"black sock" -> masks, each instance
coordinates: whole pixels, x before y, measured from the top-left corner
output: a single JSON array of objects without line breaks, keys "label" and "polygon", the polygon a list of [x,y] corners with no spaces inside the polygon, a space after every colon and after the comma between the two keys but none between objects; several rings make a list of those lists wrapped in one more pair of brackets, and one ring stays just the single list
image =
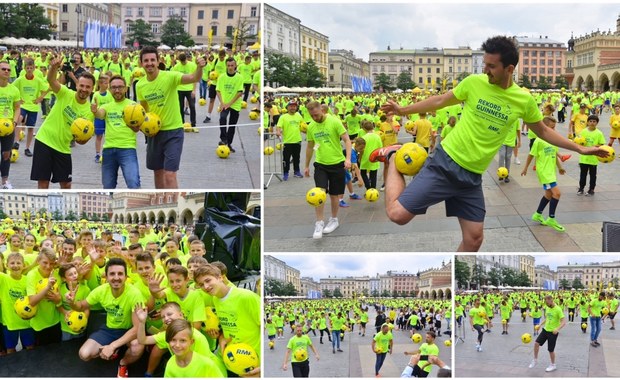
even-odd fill
[{"label": "black sock", "polygon": [[540,201],[537,211],[538,213],[542,214],[542,213],[547,205],[547,204],[551,201],[543,196]]},{"label": "black sock", "polygon": [[559,202],[559,199],[553,198],[550,200],[550,204],[549,217],[554,218],[555,218],[555,213],[557,206]]}]

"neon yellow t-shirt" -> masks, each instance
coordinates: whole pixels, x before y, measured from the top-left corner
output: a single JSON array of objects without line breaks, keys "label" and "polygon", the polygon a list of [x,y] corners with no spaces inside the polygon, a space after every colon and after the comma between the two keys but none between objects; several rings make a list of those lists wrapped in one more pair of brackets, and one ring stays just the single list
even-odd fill
[{"label": "neon yellow t-shirt", "polygon": [[416,142],[426,148],[430,148],[430,140],[432,128],[432,124],[429,120],[425,119],[419,119],[414,122],[415,127],[417,128],[416,135]]},{"label": "neon yellow t-shirt", "polygon": [[544,330],[548,332],[552,332],[559,327],[561,323],[561,319],[563,319],[564,315],[563,311],[561,307],[556,305],[552,308],[545,306],[545,323]]},{"label": "neon yellow t-shirt", "polygon": [[519,120],[515,120],[514,127],[515,133],[510,133],[510,132],[507,134],[503,144],[509,147],[514,147],[516,146],[517,136],[520,130],[520,125]]},{"label": "neon yellow t-shirt", "polygon": [[41,92],[46,91],[49,87],[47,81],[35,75],[32,79],[27,79],[24,75],[16,79],[12,84],[17,87],[20,93],[22,102],[21,108],[31,112],[40,112],[41,108],[40,103],[37,104],[33,101],[41,95]]},{"label": "neon yellow t-shirt", "polygon": [[340,136],[347,132],[339,118],[331,115],[325,115],[324,121],[320,123],[314,121],[308,126],[307,135],[308,141],[313,141],[315,145],[316,156],[315,161],[320,164],[327,165],[332,165],[337,164],[345,160],[340,143]]},{"label": "neon yellow t-shirt", "polygon": [[226,377],[226,373],[222,373],[222,372],[214,361],[208,357],[193,351],[191,362],[185,367],[179,367],[176,361],[176,357],[174,356],[169,360],[166,366],[164,377],[183,378],[219,378]]},{"label": "neon yellow t-shirt", "polygon": [[204,303],[199,291],[190,289],[184,299],[182,299],[169,288],[164,290],[166,302],[175,302],[180,305],[184,316],[188,321],[193,322],[205,321],[206,319]]},{"label": "neon yellow t-shirt", "polygon": [[347,126],[348,134],[350,135],[354,135],[359,134],[360,128],[360,126],[362,119],[360,115],[353,116],[349,113],[345,118],[345,122]]},{"label": "neon yellow t-shirt", "polygon": [[290,338],[287,344],[287,349],[291,350],[292,353],[291,358],[291,362],[295,363],[300,361],[296,359],[294,354],[297,349],[303,349],[308,353],[308,347],[312,345],[311,339],[305,334],[300,337],[296,335]]},{"label": "neon yellow t-shirt", "polygon": [[[86,284],[87,283],[80,283],[78,287],[77,292],[75,296],[75,301],[85,300],[90,292],[90,290]],[[70,292],[66,282],[62,282],[59,288],[62,300],[62,305],[65,310],[72,310],[69,304],[66,300],[66,295]],[[72,331],[68,326],[63,315],[60,315],[61,329],[62,331],[73,335],[78,335],[78,333]]]},{"label": "neon yellow t-shirt", "polygon": [[9,331],[25,329],[30,327],[29,321],[25,320],[18,316],[14,309],[14,305],[17,299],[26,296],[27,282],[26,276],[22,276],[18,281],[8,274],[0,272],[0,299],[2,302],[0,303],[2,319],[2,324],[6,326]]},{"label": "neon yellow t-shirt", "polygon": [[133,309],[137,303],[145,302],[139,290],[130,284],[125,284],[123,293],[119,297],[115,298],[112,294],[110,284],[106,283],[91,291],[86,300],[90,306],[99,303],[107,313],[106,322],[106,327],[114,329],[128,329],[133,326],[132,317]]},{"label": "neon yellow t-shirt", "polygon": [[[421,355],[431,355],[438,356],[439,354],[439,349],[437,345],[433,343],[432,344],[424,343],[420,346],[420,351]],[[430,373],[432,369],[432,365],[424,366],[429,362],[427,361],[421,360],[418,362],[418,366],[424,370],[425,372]]]},{"label": "neon yellow t-shirt", "polygon": [[246,343],[253,347],[259,356],[261,349],[261,317],[260,298],[257,294],[245,289],[231,288],[226,296],[222,299],[215,297],[213,299],[217,314],[225,338],[232,338],[231,343]]},{"label": "neon yellow t-shirt", "polygon": [[74,120],[78,118],[84,118],[93,121],[94,116],[91,110],[90,102],[87,101],[83,104],[78,103],[75,96],[76,92],[63,85],[56,95],[56,102],[37,133],[35,139],[61,153],[67,154],[71,154],[70,144],[73,139],[71,131],[71,126]]},{"label": "neon yellow t-shirt", "polygon": [[542,120],[542,116],[535,102],[532,97],[515,84],[505,90],[498,86],[489,84],[486,74],[470,75],[458,84],[454,91],[454,97],[465,102],[465,108],[457,127],[452,131],[449,139],[444,140],[442,145],[450,157],[464,169],[481,175],[487,168],[505,139],[507,133],[514,131],[513,127],[515,120],[521,118],[527,123],[536,123]]},{"label": "neon yellow t-shirt", "polygon": [[[98,91],[93,94],[93,97],[92,104],[98,104],[99,108],[106,104],[114,102],[114,99],[112,95],[111,91],[107,90],[103,95],[102,93]],[[106,133],[107,135],[107,131],[106,129]]]},{"label": "neon yellow t-shirt", "polygon": [[103,149],[110,148],[136,149],[137,134],[126,125],[123,116],[123,111],[126,106],[135,103],[129,99],[125,99],[120,102],[113,101],[100,107],[106,111],[105,119],[106,123],[105,139]]},{"label": "neon yellow t-shirt", "polygon": [[12,84],[8,84],[8,85],[4,87],[0,87],[0,118],[6,118],[12,121],[14,120],[14,113],[15,109],[14,104],[20,101],[21,97],[19,89]]},{"label": "neon yellow t-shirt", "polygon": [[536,139],[534,142],[530,151],[530,155],[536,158],[536,173],[541,184],[550,184],[557,181],[557,177],[556,173],[557,169],[556,155],[558,151],[557,147],[552,145],[541,139]]},{"label": "neon yellow t-shirt", "polygon": [[183,128],[183,124],[179,110],[180,109],[177,88],[181,83],[181,78],[183,74],[179,72],[159,71],[158,75],[155,80],[149,81],[146,77],[142,77],[136,84],[137,101],[148,103],[148,112],[153,112],[159,116],[161,120],[161,130],[165,131]]},{"label": "neon yellow t-shirt", "polygon": [[240,63],[237,68],[238,73],[240,73],[243,79],[243,83],[246,84],[250,84],[252,81],[252,65],[250,64]]},{"label": "neon yellow t-shirt", "polygon": [[[216,87],[216,91],[220,93],[221,99],[223,103],[228,103],[233,100],[236,95],[244,91],[243,82],[243,77],[239,74],[229,75],[225,73],[218,77],[218,81]],[[233,110],[240,111],[241,109],[242,98],[241,96],[230,106]]]},{"label": "neon yellow t-shirt", "polygon": [[[175,65],[170,71],[180,72],[185,75],[186,74],[192,74],[197,70],[197,66],[194,62],[188,61],[183,65],[180,60]],[[177,91],[192,91],[195,87],[195,83],[191,83],[187,84],[182,84],[178,86]]]},{"label": "neon yellow t-shirt", "polygon": [[282,140],[284,144],[294,143],[298,143],[302,141],[301,135],[300,126],[303,121],[302,116],[297,112],[292,115],[288,113],[282,114],[278,120],[277,127],[282,128]]},{"label": "neon yellow t-shirt", "polygon": [[484,312],[486,315],[486,309],[485,311],[484,307],[480,306],[479,308],[471,308],[469,312],[470,314],[470,318],[472,318],[474,326],[475,325],[483,325],[486,323],[486,319],[480,316],[480,312]]},{"label": "neon yellow t-shirt", "polygon": [[590,316],[597,317],[601,317],[601,312],[602,310],[606,305],[605,301],[599,301],[597,297],[596,299],[591,300],[589,304],[591,312]]},{"label": "neon yellow t-shirt", "polygon": [[581,114],[580,112],[576,112],[578,113],[573,114],[572,119],[574,126],[575,135],[579,135],[587,126],[587,121],[588,115],[586,114]]},{"label": "neon yellow t-shirt", "polygon": [[[591,132],[587,127],[581,131],[580,136],[585,137],[586,141],[586,147],[590,147],[602,145],[606,144],[605,138],[603,134],[599,129],[595,129]],[[592,155],[580,155],[579,162],[581,164],[598,165],[598,160],[596,156]]]},{"label": "neon yellow t-shirt", "polygon": [[335,316],[331,319],[331,321],[333,330],[342,330],[343,326],[346,322],[346,319],[343,317],[339,318]]},{"label": "neon yellow t-shirt", "polygon": [[389,331],[385,334],[381,331],[375,335],[374,338],[376,351],[379,353],[385,353],[389,352],[390,343],[393,339],[392,333]]},{"label": "neon yellow t-shirt", "polygon": [[[30,319],[30,325],[36,332],[58,324],[60,320],[60,314],[56,308],[55,304],[51,301],[45,298],[37,304],[38,309],[36,315]],[[26,275],[27,281],[27,295],[31,296],[36,294],[36,284],[43,278],[38,269],[33,269]],[[59,282],[57,271],[56,269],[53,274],[57,281]]]}]

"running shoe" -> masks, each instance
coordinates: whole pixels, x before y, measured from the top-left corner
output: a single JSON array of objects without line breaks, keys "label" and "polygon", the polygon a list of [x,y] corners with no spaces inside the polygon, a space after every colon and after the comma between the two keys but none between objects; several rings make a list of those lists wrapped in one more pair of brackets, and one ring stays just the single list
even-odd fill
[{"label": "running shoe", "polygon": [[545,221],[544,225],[549,226],[560,232],[564,232],[565,231],[565,227],[561,225],[557,222],[555,218],[550,217]]},{"label": "running shoe", "polygon": [[385,159],[389,157],[390,154],[398,150],[401,146],[402,145],[392,145],[390,146],[384,147],[376,149],[370,154],[369,159],[370,162],[385,162]]},{"label": "running shoe", "polygon": [[315,229],[313,234],[313,238],[316,239],[321,239],[323,234],[324,222],[322,221],[317,221],[315,224]]}]

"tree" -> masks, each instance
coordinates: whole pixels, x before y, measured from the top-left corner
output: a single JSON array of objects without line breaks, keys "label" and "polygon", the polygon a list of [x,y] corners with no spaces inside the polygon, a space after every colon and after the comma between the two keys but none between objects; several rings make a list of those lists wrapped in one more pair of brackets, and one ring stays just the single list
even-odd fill
[{"label": "tree", "polygon": [[310,59],[296,67],[295,75],[293,76],[297,78],[296,86],[307,87],[322,87],[325,83],[325,79],[313,60]]},{"label": "tree", "polygon": [[373,297],[379,297],[380,295],[379,291],[377,289],[373,289],[375,290],[372,290],[371,295]]},{"label": "tree", "polygon": [[546,90],[550,88],[551,88],[551,84],[552,80],[551,77],[543,76],[541,75],[537,84],[537,88],[542,90]]},{"label": "tree", "polygon": [[572,283],[572,288],[577,289],[583,289],[584,287],[584,285],[582,283],[580,278],[575,278]]},{"label": "tree", "polygon": [[501,271],[494,267],[489,271],[487,275],[488,277],[488,283],[489,281],[491,285],[497,286],[501,285],[502,281]]},{"label": "tree", "polygon": [[511,268],[502,268],[501,272],[503,281],[503,283],[509,286],[515,286],[516,284],[516,279],[517,275],[516,271]]},{"label": "tree", "polygon": [[562,279],[559,281],[559,285],[561,289],[565,290],[570,288],[571,287],[570,282],[566,279]]},{"label": "tree", "polygon": [[386,289],[384,289],[381,293],[381,297],[390,297],[390,292]]},{"label": "tree", "polygon": [[569,87],[568,83],[565,77],[563,76],[556,76],[554,83],[554,87],[557,89],[565,88],[565,89]]},{"label": "tree", "polygon": [[174,47],[179,45],[190,46],[194,46],[195,44],[191,37],[185,30],[185,20],[179,15],[173,15],[163,24],[162,29],[161,42],[171,47]]},{"label": "tree", "polygon": [[378,90],[378,89],[382,87],[384,91],[390,91],[396,88],[392,85],[390,77],[386,74],[384,73],[380,73],[375,77],[374,82],[374,88]]},{"label": "tree", "polygon": [[101,218],[103,222],[110,222],[110,218],[109,214],[105,213],[104,213]]},{"label": "tree", "polygon": [[322,293],[322,297],[325,298],[330,298],[332,297],[332,293],[329,289],[325,289]]},{"label": "tree", "polygon": [[532,285],[529,277],[525,271],[522,271],[517,275],[516,280],[516,286],[524,286],[528,287]]},{"label": "tree", "polygon": [[291,282],[287,282],[284,286],[282,290],[283,290],[283,295],[288,296],[296,296],[297,294],[297,292],[294,286]]},{"label": "tree", "polygon": [[519,86],[527,88],[531,88],[532,85],[530,79],[529,75],[525,74],[524,73],[521,77],[520,81],[518,83]]},{"label": "tree", "polygon": [[0,4],[0,36],[7,36],[43,39],[49,39],[51,35],[51,30],[50,26],[51,22],[45,15],[45,9],[35,3],[26,3],[22,4]]},{"label": "tree", "polygon": [[137,41],[140,47],[149,46],[154,46],[156,45],[150,24],[146,23],[144,20],[140,19],[130,24],[130,31],[127,36],[127,44],[131,45],[135,41]]},{"label": "tree", "polygon": [[333,296],[337,298],[339,298],[343,297],[343,293],[342,295],[340,288],[336,288],[333,293]]},{"label": "tree", "polygon": [[411,72],[406,71],[402,71],[398,76],[396,80],[396,87],[404,91],[409,90],[410,90],[416,87],[411,77]]},{"label": "tree", "polygon": [[66,216],[65,219],[70,221],[74,221],[77,220],[77,217],[73,210],[70,210]]},{"label": "tree", "polygon": [[62,213],[58,210],[54,210],[54,212],[52,212],[52,219],[56,221],[64,219]]},{"label": "tree", "polygon": [[100,219],[98,214],[94,213],[91,216],[91,220],[94,222],[99,222]]},{"label": "tree", "polygon": [[486,273],[483,266],[479,264],[476,264],[473,266],[471,279],[473,283],[477,284],[477,288],[479,289],[481,285],[485,284],[487,279]]},{"label": "tree", "polygon": [[294,76],[295,70],[295,63],[290,57],[276,53],[267,53],[265,59],[265,82],[270,84],[274,87],[281,86],[295,86],[296,80]]},{"label": "tree", "polygon": [[256,41],[258,36],[250,31],[250,26],[246,20],[241,20],[238,24],[236,29],[237,35],[235,41],[234,34],[229,35],[230,41],[232,45],[234,43],[233,49],[236,51],[240,51],[243,48],[249,45],[246,41]]},{"label": "tree", "polygon": [[461,81],[470,75],[470,73],[465,71],[465,72],[460,73],[457,77],[457,80],[460,82]]},{"label": "tree", "polygon": [[362,295],[366,297],[369,295],[369,292],[367,288],[363,288],[365,289],[362,289]]},{"label": "tree", "polygon": [[0,219],[4,219],[8,216],[4,213],[3,209],[0,208]]},{"label": "tree", "polygon": [[466,262],[459,260],[455,257],[455,277],[457,284],[458,288],[465,288],[468,283],[469,283],[471,274],[469,266]]}]

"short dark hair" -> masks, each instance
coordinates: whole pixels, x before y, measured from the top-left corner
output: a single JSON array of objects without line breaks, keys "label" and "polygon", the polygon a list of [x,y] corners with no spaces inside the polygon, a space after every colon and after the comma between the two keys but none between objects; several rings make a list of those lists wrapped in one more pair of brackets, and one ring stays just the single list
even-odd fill
[{"label": "short dark hair", "polygon": [[144,47],[140,52],[140,62],[142,62],[143,58],[144,55],[153,53],[156,54],[158,60],[159,58],[158,52],[156,48],[152,46],[146,46],[148,47]]},{"label": "short dark hair", "polygon": [[488,39],[483,43],[481,48],[485,53],[494,54],[500,54],[500,60],[505,67],[511,65],[516,66],[519,61],[519,54],[517,45],[514,38],[510,38],[505,36],[496,36]]},{"label": "short dark hair", "polygon": [[107,276],[109,269],[109,267],[114,266],[121,266],[124,268],[125,272],[126,275],[127,273],[127,268],[126,264],[124,260],[120,258],[111,258],[107,263],[105,267],[105,273]]},{"label": "short dark hair", "polygon": [[81,78],[85,78],[91,80],[93,85],[94,86],[96,82],[94,75],[87,71],[83,71],[77,78],[78,80]]},{"label": "short dark hair", "polygon": [[600,121],[598,116],[596,115],[589,115],[587,119],[588,123],[591,120],[596,120],[597,124]]}]

